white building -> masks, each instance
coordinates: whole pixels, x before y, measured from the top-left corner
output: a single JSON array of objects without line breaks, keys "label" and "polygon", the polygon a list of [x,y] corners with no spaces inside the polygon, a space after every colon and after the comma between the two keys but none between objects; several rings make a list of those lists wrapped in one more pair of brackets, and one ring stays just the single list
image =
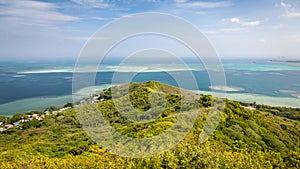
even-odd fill
[{"label": "white building", "polygon": [[8,124],[4,126],[5,128],[10,129],[8,128],[13,128],[15,126],[11,124]]},{"label": "white building", "polygon": [[32,117],[33,118],[37,119],[38,118],[38,114],[33,114]]}]

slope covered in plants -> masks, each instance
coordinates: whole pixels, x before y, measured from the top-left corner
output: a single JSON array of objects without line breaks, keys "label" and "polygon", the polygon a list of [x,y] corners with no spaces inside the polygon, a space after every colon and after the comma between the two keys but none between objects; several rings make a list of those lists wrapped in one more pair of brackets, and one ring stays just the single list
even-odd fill
[{"label": "slope covered in plants", "polygon": [[[143,83],[132,83],[107,89],[99,94],[99,102],[80,105],[77,109],[73,108],[45,116],[43,120],[20,124],[23,129],[13,128],[0,133],[0,168],[277,168],[300,168],[300,124],[298,119],[279,116],[272,112],[277,108],[265,106],[256,110],[248,110],[235,101],[216,98],[209,95],[200,95],[158,82],[151,81]],[[106,122],[121,134],[135,138],[150,138],[158,135],[169,129],[181,129],[179,131],[186,132],[185,125],[175,126],[178,114],[183,113],[188,114],[198,112],[191,129],[183,140],[170,150],[152,157],[142,158],[129,158],[115,155],[108,150],[96,144],[94,140],[89,137],[83,129],[88,128],[77,119],[89,114],[88,109],[92,107],[96,107],[103,116]],[[223,112],[219,125],[210,138],[205,143],[199,144],[199,136],[212,109]],[[300,113],[297,109],[285,108],[294,113]],[[92,116],[86,116],[89,121]],[[82,114],[77,113],[80,108]]]}]

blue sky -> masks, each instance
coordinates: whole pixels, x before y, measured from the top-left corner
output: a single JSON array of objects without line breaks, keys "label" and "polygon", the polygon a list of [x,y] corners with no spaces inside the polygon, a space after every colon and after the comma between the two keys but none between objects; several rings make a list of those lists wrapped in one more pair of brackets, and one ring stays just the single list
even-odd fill
[{"label": "blue sky", "polygon": [[277,58],[283,56],[291,58],[300,58],[300,0],[228,0],[221,1],[217,0],[209,1],[177,0],[103,0],[64,0],[60,1],[52,0],[41,1],[33,0],[0,0],[0,60],[12,60],[16,59],[27,60],[55,60],[59,59],[70,60],[74,60],[78,55],[85,42],[93,33],[106,24],[125,15],[146,12],[162,12],[182,17],[196,26],[203,32],[214,46],[219,55],[224,58],[228,57],[239,58]]}]

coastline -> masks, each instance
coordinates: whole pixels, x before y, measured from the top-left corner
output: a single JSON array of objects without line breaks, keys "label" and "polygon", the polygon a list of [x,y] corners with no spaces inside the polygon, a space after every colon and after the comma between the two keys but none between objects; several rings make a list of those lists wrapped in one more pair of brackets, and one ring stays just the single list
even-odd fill
[{"label": "coastline", "polygon": [[[11,116],[17,113],[22,112],[27,112],[35,110],[39,110],[41,111],[50,106],[60,107],[69,102],[73,102],[73,95],[62,95],[64,96],[52,97],[41,97],[29,98],[6,103],[0,105],[0,116]],[[263,95],[247,93],[226,93],[226,97],[231,100],[240,102],[251,103],[255,102],[258,104],[273,106],[279,107],[300,108],[300,98],[296,97],[275,97]],[[107,84],[103,85],[95,86],[95,92],[101,91],[110,87],[112,85]],[[194,92],[200,94],[212,94],[212,91],[196,90],[191,90]],[[78,91],[79,94],[85,91],[90,91],[90,88],[85,88]],[[217,95],[222,92],[214,92],[213,94]]]},{"label": "coastline", "polygon": [[[273,106],[278,107],[298,108],[300,108],[300,98],[292,97],[273,97],[264,95],[245,93],[226,93],[227,98],[231,100],[236,101],[248,103],[252,103],[255,102],[258,104]],[[210,94],[213,92],[203,91],[194,91],[200,94]]]}]

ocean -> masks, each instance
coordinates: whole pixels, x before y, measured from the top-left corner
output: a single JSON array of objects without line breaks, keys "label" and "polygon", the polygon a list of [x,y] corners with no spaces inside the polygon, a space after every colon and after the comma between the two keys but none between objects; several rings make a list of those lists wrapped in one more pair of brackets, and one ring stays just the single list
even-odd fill
[{"label": "ocean", "polygon": [[[50,63],[34,62],[0,62],[0,115],[9,116],[19,112],[25,112],[33,110],[43,110],[49,106],[61,106],[68,102],[72,102],[72,79],[75,62],[54,62]],[[253,102],[277,106],[300,107],[300,63],[277,62],[266,60],[224,60],[223,65],[225,72],[227,86],[217,86],[215,89],[227,91],[227,98],[234,100],[246,102]],[[139,82],[154,80],[172,85],[178,86],[177,82],[168,72],[179,75],[176,77],[181,77],[180,75],[187,71],[191,71],[197,82],[199,88],[193,88],[187,84],[181,87],[203,93],[210,93],[211,89],[210,79],[202,64],[187,63],[191,69],[187,70],[184,66],[175,64],[163,65],[140,65],[140,64],[122,67],[118,70],[118,63],[106,63],[100,66],[96,74],[95,87],[95,91],[100,91],[111,86],[112,79],[116,70],[124,77],[132,72],[136,73],[135,77],[130,81]],[[162,71],[155,67],[163,67],[166,71]],[[145,72],[138,72],[142,67]],[[80,92],[84,92],[83,88]]]}]

